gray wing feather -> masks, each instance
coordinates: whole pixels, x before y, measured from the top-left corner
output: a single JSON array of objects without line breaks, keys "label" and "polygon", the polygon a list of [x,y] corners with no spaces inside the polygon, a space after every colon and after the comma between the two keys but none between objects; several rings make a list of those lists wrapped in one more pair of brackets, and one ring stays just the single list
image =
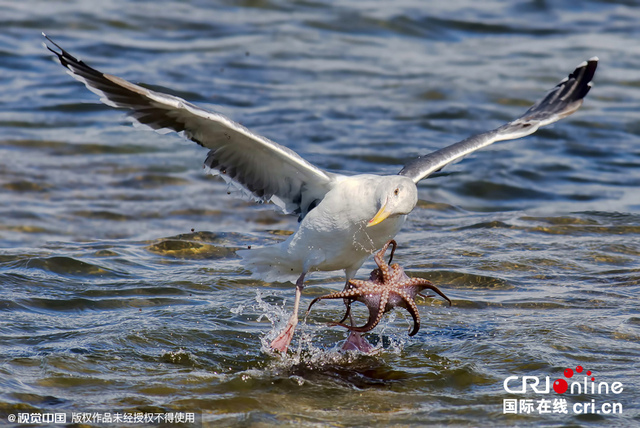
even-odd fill
[{"label": "gray wing feather", "polygon": [[287,213],[299,213],[301,217],[331,189],[338,175],[326,172],[305,160],[292,150],[256,134],[222,115],[204,110],[177,97],[144,88],[112,75],[102,73],[74,57],[43,34],[45,38],[57,48],[59,52],[44,44],[55,55],[70,75],[84,84],[90,90],[100,96],[101,101],[110,106],[129,110],[132,118],[137,122],[162,133],[174,131],[183,135],[210,150],[205,162],[211,173],[218,175],[258,201],[271,201]]},{"label": "gray wing feather", "polygon": [[517,139],[532,134],[539,128],[555,122],[575,112],[581,105],[591,86],[591,82],[597,67],[598,58],[595,57],[580,64],[568,77],[563,80],[521,116],[514,120],[493,130],[473,136],[427,155],[416,158],[405,166],[399,173],[410,178],[416,183],[442,168],[446,165],[474,151],[487,146],[497,141]]}]

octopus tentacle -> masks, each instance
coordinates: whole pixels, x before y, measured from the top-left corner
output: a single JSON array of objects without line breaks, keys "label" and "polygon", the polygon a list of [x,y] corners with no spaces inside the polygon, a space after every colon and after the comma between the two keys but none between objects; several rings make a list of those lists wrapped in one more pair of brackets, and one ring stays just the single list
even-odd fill
[{"label": "octopus tentacle", "polygon": [[366,324],[360,327],[346,324],[342,323],[344,322],[331,323],[328,325],[335,325],[344,327],[351,331],[361,333],[367,332],[373,329],[378,323],[371,319],[374,317],[373,313],[370,313],[369,318]]},{"label": "octopus tentacle", "polygon": [[391,271],[390,280],[396,282],[403,282],[403,280],[408,279],[408,278],[404,272],[403,268],[401,267],[397,264],[394,264],[390,266]]},{"label": "octopus tentacle", "polygon": [[348,290],[337,292],[332,293],[327,295],[320,296],[313,299],[308,308],[306,313],[310,312],[311,307],[319,300],[329,299],[346,298],[355,300],[361,293],[357,288],[353,288]]},{"label": "octopus tentacle", "polygon": [[412,285],[416,285],[425,288],[432,290],[442,297],[443,298],[448,301],[450,307],[451,305],[452,307],[452,302],[443,292],[439,290],[439,288],[429,281],[425,279],[419,278],[410,278],[413,283]]},{"label": "octopus tentacle", "polygon": [[[397,247],[397,244],[395,240],[392,240],[387,243],[392,245],[391,253],[387,264],[391,265],[392,260]],[[384,247],[384,253],[388,247],[388,245]]]},{"label": "octopus tentacle", "polygon": [[386,306],[389,300],[390,291],[388,290],[384,290],[380,296],[380,300],[377,311],[375,311],[376,319],[374,326],[378,324],[382,318],[382,317],[385,312]]},{"label": "octopus tentacle", "polygon": [[341,325],[342,325],[350,315],[351,313],[351,304],[356,300],[354,299],[344,299],[345,301],[346,309],[345,314],[341,320],[336,324]]},{"label": "octopus tentacle", "polygon": [[381,272],[382,280],[383,283],[387,283],[391,277],[391,273],[388,265],[383,258],[386,251],[391,244],[392,248],[389,264],[393,257],[397,244],[395,240],[391,240],[382,247],[382,249],[373,257]]},{"label": "octopus tentacle", "polygon": [[332,323],[329,325],[338,325],[346,328],[352,331],[361,333],[370,331],[377,326],[381,319],[383,314],[384,304],[385,306],[388,299],[388,291],[384,291],[380,296],[380,303],[378,306],[378,310],[372,310],[372,306],[366,305],[369,309],[369,316],[367,321],[364,325],[359,327],[345,324],[343,322],[346,318],[337,323]]},{"label": "octopus tentacle", "polygon": [[408,335],[411,336],[416,335],[420,328],[420,316],[418,308],[414,300],[408,296],[404,295],[403,294],[403,298],[407,304],[407,310],[411,315],[413,319],[414,324],[413,328]]}]

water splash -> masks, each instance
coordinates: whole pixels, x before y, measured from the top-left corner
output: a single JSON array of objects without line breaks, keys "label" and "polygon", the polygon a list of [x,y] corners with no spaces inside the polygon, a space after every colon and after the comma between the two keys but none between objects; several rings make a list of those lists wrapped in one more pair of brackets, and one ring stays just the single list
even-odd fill
[{"label": "water splash", "polygon": [[[348,337],[348,331],[344,329],[330,328],[325,324],[308,324],[304,318],[298,324],[294,338],[287,354],[281,354],[273,351],[270,346],[271,342],[285,326],[290,315],[286,304],[287,302],[285,298],[281,305],[268,303],[265,298],[265,294],[260,290],[256,290],[256,303],[252,308],[260,313],[258,322],[265,318],[271,322],[272,329],[261,337],[261,352],[277,358],[273,361],[273,368],[283,369],[290,368],[300,365],[317,369],[328,366],[339,365],[347,366],[364,357],[372,358],[380,356],[383,351],[399,355],[407,342],[406,338],[396,334],[397,327],[391,327],[397,316],[394,310],[379,326],[379,333],[368,337],[374,348],[372,352],[367,354],[357,351],[348,351],[342,350],[343,341]],[[394,330],[393,337],[384,333],[390,329]],[[328,342],[332,342],[329,346],[322,346]]]}]

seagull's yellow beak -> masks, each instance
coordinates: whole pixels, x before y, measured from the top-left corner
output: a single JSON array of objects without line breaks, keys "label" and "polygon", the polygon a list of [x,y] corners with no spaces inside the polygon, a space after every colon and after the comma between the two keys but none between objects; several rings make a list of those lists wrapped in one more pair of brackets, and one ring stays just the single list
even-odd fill
[{"label": "seagull's yellow beak", "polygon": [[387,206],[386,202],[379,210],[372,219],[368,222],[366,227],[369,227],[374,226],[380,223],[386,219],[390,214],[390,212],[386,210],[386,204]]}]

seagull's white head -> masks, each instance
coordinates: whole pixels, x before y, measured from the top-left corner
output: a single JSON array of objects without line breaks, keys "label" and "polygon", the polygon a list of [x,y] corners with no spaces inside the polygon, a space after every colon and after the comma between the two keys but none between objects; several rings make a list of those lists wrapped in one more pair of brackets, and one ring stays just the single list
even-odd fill
[{"label": "seagull's white head", "polygon": [[367,227],[375,226],[389,217],[395,217],[408,214],[416,207],[418,195],[417,188],[413,180],[407,177],[398,175],[396,176],[384,176],[376,188],[376,199],[379,209],[373,218],[368,222]]}]

